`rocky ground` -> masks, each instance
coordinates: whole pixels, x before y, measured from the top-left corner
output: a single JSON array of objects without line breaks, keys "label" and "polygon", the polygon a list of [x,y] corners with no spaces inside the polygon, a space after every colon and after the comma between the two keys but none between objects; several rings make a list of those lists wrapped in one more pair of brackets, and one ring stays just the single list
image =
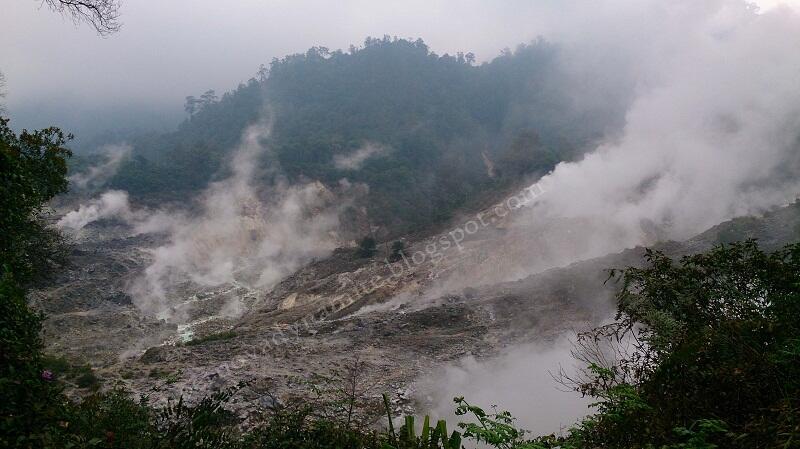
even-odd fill
[{"label": "rocky ground", "polygon": [[[440,250],[441,256],[410,259],[447,233],[406,242],[403,258],[389,264],[389,245],[380,245],[374,258],[359,257],[356,248],[340,248],[327,258],[310,263],[269,290],[231,284],[203,288],[189,284],[178,286],[189,318],[184,322],[173,322],[140,313],[127,292],[131,281],[141,274],[151,258],[148,250],[162,243],[156,235],[129,236],[124,224],[99,220],[75,238],[69,265],[54,279],[31,294],[32,301],[47,314],[44,333],[49,352],[90,363],[108,387],[120,385],[158,401],[181,396],[194,398],[245,382],[233,403],[243,414],[300,390],[313,375],[348,372],[348,367],[358,366],[359,383],[369,386],[369,394],[392,393],[401,407],[413,407],[413,381],[432,370],[470,355],[480,358],[493,356],[506,347],[529,342],[554,341],[564,334],[590,327],[608,318],[613,310],[614,283],[606,283],[606,268],[640,264],[643,248],[554,268],[547,267],[512,282],[488,274],[513,270],[499,253],[512,254],[519,238],[548,229],[519,229],[500,219],[451,248]],[[704,250],[717,242],[754,236],[773,248],[798,238],[800,210],[796,204],[759,218],[733,220],[685,242],[662,244],[659,248],[676,256]],[[233,298],[245,307],[236,315],[220,316],[220,312]]]}]

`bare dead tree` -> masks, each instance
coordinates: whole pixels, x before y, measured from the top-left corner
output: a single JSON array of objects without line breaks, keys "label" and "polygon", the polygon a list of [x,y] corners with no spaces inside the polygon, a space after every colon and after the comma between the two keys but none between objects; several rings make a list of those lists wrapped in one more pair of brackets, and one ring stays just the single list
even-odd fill
[{"label": "bare dead tree", "polygon": [[305,382],[309,390],[304,399],[304,404],[312,404],[316,416],[331,421],[340,421],[344,425],[348,427],[354,426],[363,427],[373,424],[381,415],[382,408],[375,390],[380,383],[380,379],[371,379],[366,375],[370,370],[371,365],[357,356],[344,361],[344,370],[333,368],[329,370],[327,374],[313,373],[310,380]]},{"label": "bare dead tree", "polygon": [[[637,330],[618,323],[612,323],[594,329],[590,331],[578,333],[572,349],[571,354],[577,365],[574,370],[567,370],[562,367],[555,373],[551,373],[551,377],[567,391],[576,391],[588,396],[596,396],[598,392],[604,391],[613,386],[624,383],[636,384],[653,365],[650,353],[645,343],[640,340]],[[599,377],[597,369],[604,370],[607,374]]]},{"label": "bare dead tree", "polygon": [[77,23],[82,22],[87,23],[93,27],[102,37],[113,33],[119,30],[121,25],[119,22],[119,11],[120,5],[119,0],[42,0],[51,10],[60,13],[71,18]]}]

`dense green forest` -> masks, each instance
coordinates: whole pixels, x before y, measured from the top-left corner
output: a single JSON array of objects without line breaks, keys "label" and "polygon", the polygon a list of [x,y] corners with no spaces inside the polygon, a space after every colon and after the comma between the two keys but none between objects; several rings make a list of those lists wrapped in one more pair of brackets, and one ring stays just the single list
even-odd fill
[{"label": "dense green forest", "polygon": [[[192,115],[173,133],[142,136],[130,140],[135,152],[111,182],[111,187],[126,190],[136,198],[167,198],[203,188],[214,177],[224,176],[226,160],[239,141],[243,128],[267,115],[272,118],[271,154],[262,161],[272,176],[278,174],[292,179],[315,179],[331,184],[342,178],[370,185],[368,206],[371,220],[397,234],[442,220],[484,193],[514,185],[524,178],[551,170],[558,161],[575,158],[589,143],[620,124],[623,108],[613,104],[595,111],[577,108],[557,70],[557,47],[540,40],[504,53],[490,62],[478,65],[471,54],[437,55],[423,42],[385,37],[367,39],[361,47],[338,52],[318,47],[273,61],[254,78],[218,98],[213,91],[187,99],[187,111]],[[335,160],[367,145],[381,149],[378,154],[365,160],[359,167],[337,164]]]}]

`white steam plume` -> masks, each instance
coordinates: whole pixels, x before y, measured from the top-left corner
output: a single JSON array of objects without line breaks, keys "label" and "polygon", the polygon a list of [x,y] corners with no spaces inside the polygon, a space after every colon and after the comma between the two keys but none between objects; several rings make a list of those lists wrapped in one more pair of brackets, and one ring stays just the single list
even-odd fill
[{"label": "white steam plume", "polygon": [[[339,212],[348,205],[319,182],[291,186],[281,183],[259,191],[254,180],[259,157],[267,151],[264,141],[269,137],[269,126],[261,124],[248,127],[233,157],[230,177],[210,185],[201,197],[200,215],[158,213],[136,226],[139,232],[166,231],[169,235],[169,243],[154,250],[152,262],[130,289],[136,305],[145,312],[156,314],[164,318],[180,321],[182,317],[175,315],[175,309],[185,298],[170,288],[188,281],[201,286],[213,286],[230,283],[254,287],[269,287],[313,258],[325,256],[340,243],[336,232],[339,226]],[[358,189],[343,182],[342,189]]]},{"label": "white steam plume", "polygon": [[688,238],[728,219],[754,214],[794,201],[800,193],[800,74],[800,54],[795,43],[800,41],[800,17],[790,9],[772,9],[760,15],[749,3],[735,0],[713,0],[708,2],[603,0],[588,10],[583,2],[567,2],[561,15],[551,15],[550,30],[560,49],[560,64],[578,105],[592,109],[602,94],[631,96],[624,128],[577,162],[562,163],[540,181],[546,192],[527,207],[512,215],[512,232],[499,238],[493,264],[480,264],[450,283],[489,283],[516,279],[557,266],[663,240]]},{"label": "white steam plume", "polygon": [[97,198],[80,205],[78,209],[70,212],[63,216],[55,225],[62,229],[67,229],[73,232],[81,230],[88,224],[101,219],[105,219],[114,217],[126,220],[132,219],[134,215],[130,208],[128,200],[128,194],[123,191],[112,190],[104,193]]},{"label": "white steam plume", "polygon": [[454,416],[454,397],[463,396],[471,403],[488,409],[491,405],[497,405],[499,409],[509,411],[517,420],[516,425],[537,435],[556,433],[574,424],[576,417],[589,415],[589,400],[576,393],[565,392],[563,387],[556,380],[560,367],[571,375],[574,361],[570,359],[570,343],[564,339],[553,344],[529,345],[514,347],[487,361],[478,361],[473,357],[467,357],[455,365],[447,366],[419,383],[416,387],[422,392],[417,399],[424,404],[432,404],[432,408],[425,408],[426,412],[434,417],[456,423],[468,417]]},{"label": "white steam plume", "polygon": [[339,154],[335,155],[333,160],[335,168],[342,170],[359,170],[367,160],[374,157],[385,155],[388,151],[387,147],[377,144],[368,142],[352,152],[347,154]]},{"label": "white steam plume", "polygon": [[89,188],[102,186],[106,182],[115,175],[122,162],[130,153],[132,149],[130,145],[123,143],[124,144],[104,145],[100,153],[95,156],[105,159],[98,164],[90,166],[86,171],[74,174],[68,177],[70,185],[82,190]]},{"label": "white steam plume", "polygon": [[[578,162],[562,163],[541,180],[547,192],[515,216],[511,230],[498,244],[504,248],[493,267],[521,267],[493,273],[483,264],[460,280],[480,279],[484,283],[523,277],[544,269],[666,239],[685,239],[732,217],[758,213],[794,201],[800,193],[800,54],[800,17],[787,7],[759,13],[743,0],[712,0],[707,2],[606,0],[598,2],[560,2],[561,15],[551,15],[545,36],[560,44],[562,65],[575,87],[576,103],[591,108],[606,95],[631,95],[624,129]],[[568,399],[564,396],[537,398],[545,386],[535,380],[524,382],[529,370],[522,366],[496,369],[493,362],[462,367],[459,393],[479,404],[486,388],[493,393],[482,404],[496,403],[531,421],[526,425],[546,431],[548,417],[540,414]],[[521,379],[512,397],[495,399],[494,393],[503,387],[487,381],[487,373]],[[520,364],[539,359],[545,352],[527,349],[516,353]],[[430,391],[446,386],[450,379],[440,377]],[[438,405],[442,409],[453,408],[447,397]],[[515,398],[532,398],[526,405]]]},{"label": "white steam plume", "polygon": [[[786,8],[757,15],[747,3],[732,1],[716,1],[708,4],[645,2],[656,13],[633,22],[648,26],[628,26],[613,22],[598,28],[612,34],[631,32],[633,52],[619,42],[601,52],[610,54],[633,53],[625,72],[637,74],[638,93],[627,114],[625,130],[619,140],[605,144],[579,162],[561,164],[544,180],[549,190],[532,212],[537,216],[595,218],[604,230],[593,239],[615,233],[614,248],[597,248],[601,252],[615,250],[623,246],[652,243],[654,226],[661,237],[683,239],[734,216],[757,213],[794,200],[800,192],[800,145],[800,56],[796,44],[800,39],[800,17]],[[655,30],[656,36],[646,37]]]}]

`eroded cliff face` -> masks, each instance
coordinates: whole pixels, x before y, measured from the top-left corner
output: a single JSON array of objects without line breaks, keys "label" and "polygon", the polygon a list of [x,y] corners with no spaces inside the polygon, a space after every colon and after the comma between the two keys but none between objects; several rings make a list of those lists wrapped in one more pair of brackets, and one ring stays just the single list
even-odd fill
[{"label": "eroded cliff face", "polygon": [[[44,335],[50,352],[91,363],[108,386],[122,385],[136,393],[148,394],[156,401],[183,396],[191,399],[245,382],[232,404],[244,416],[275,400],[302,391],[303,380],[314,374],[328,374],[345,369],[358,360],[360,381],[370,386],[370,394],[392,393],[401,407],[414,407],[414,381],[440,367],[468,356],[485,359],[511,346],[535,342],[544,344],[596,325],[612,317],[614,285],[606,282],[608,268],[641,264],[642,247],[570,264],[547,252],[554,242],[542,243],[539,265],[526,265],[527,273],[514,264],[534,260],[530,244],[521,244],[522,239],[568,238],[571,232],[578,233],[587,223],[567,221],[525,225],[486,215],[486,225],[455,240],[454,226],[427,238],[406,238],[403,253],[394,255],[390,244],[381,244],[372,258],[361,258],[353,242],[345,243],[328,257],[310,262],[271,288],[259,289],[231,282],[203,287],[186,282],[171,286],[185,320],[173,322],[142,312],[133,302],[127,289],[149,264],[152,249],[164,243],[155,235],[129,236],[125,223],[101,220],[89,226],[72,250],[71,263],[56,279],[31,294],[32,302],[48,314]],[[702,251],[730,237],[759,237],[765,244],[774,246],[798,238],[798,206],[790,206],[761,218],[733,220],[685,242],[661,244],[657,247],[674,256]]]}]

